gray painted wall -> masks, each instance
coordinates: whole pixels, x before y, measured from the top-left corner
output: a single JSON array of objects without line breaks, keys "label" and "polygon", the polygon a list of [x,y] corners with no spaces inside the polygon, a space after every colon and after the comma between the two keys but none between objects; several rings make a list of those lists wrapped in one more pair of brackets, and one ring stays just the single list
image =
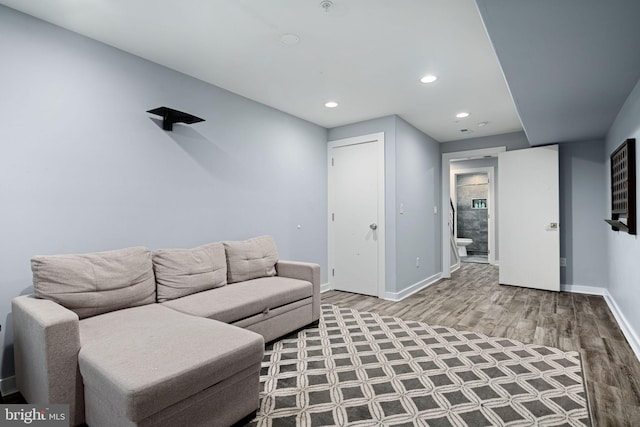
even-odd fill
[{"label": "gray painted wall", "polygon": [[567,258],[567,266],[561,269],[561,283],[573,285],[607,287],[607,270],[606,241],[607,227],[603,220],[608,214],[602,201],[606,193],[606,169],[604,161],[604,141],[575,142],[559,144],[560,192],[560,225],[561,229],[560,256]]},{"label": "gray painted wall", "polygon": [[[441,272],[441,210],[441,157],[439,151],[439,143],[400,118],[396,119],[396,226],[396,237],[397,276],[396,293],[401,291]],[[416,258],[420,258],[420,265],[416,268]],[[400,214],[400,203],[402,203],[404,213]],[[437,213],[433,213],[436,206]]]},{"label": "gray painted wall", "polygon": [[[150,248],[187,247],[225,239],[242,239],[262,234],[274,235],[281,258],[318,262],[322,267],[322,281],[326,281],[327,248],[326,205],[326,129],[152,63],[0,6],[0,49],[4,59],[0,72],[3,93],[0,99],[0,206],[0,315],[3,353],[0,376],[5,378],[13,374],[10,302],[14,296],[32,291],[29,260],[33,255],[106,250],[141,244]],[[193,126],[175,125],[173,132],[165,132],[145,110],[163,105],[182,109],[207,119]]]},{"label": "gray painted wall", "polygon": [[[609,290],[629,325],[635,331],[636,339],[640,336],[640,287],[640,241],[638,236],[633,236],[626,233],[612,231],[607,228],[606,237],[608,251],[609,277]],[[626,138],[636,138],[636,168],[640,163],[639,155],[640,141],[640,80],[625,102],[607,136],[605,153],[606,163],[607,189],[610,188],[610,178],[608,172],[610,155]],[[603,203],[606,208],[606,217],[610,217],[610,192],[608,189]],[[640,195],[636,193],[636,200],[640,200]]]},{"label": "gray painted wall", "polygon": [[[380,132],[385,132],[386,208],[386,291],[390,293],[398,293],[415,284],[440,272],[441,255],[439,247],[440,243],[439,213],[440,181],[440,156],[438,143],[397,116],[388,116],[328,130],[330,141]],[[404,207],[404,214],[399,214],[400,202]],[[416,258],[420,258],[420,267],[416,268]],[[438,214],[433,213],[433,206],[437,206]]]}]

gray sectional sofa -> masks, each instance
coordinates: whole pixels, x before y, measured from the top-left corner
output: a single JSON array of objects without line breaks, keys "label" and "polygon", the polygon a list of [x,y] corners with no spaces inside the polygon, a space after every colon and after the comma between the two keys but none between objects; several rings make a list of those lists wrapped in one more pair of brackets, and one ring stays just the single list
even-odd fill
[{"label": "gray sectional sofa", "polygon": [[320,270],[317,264],[279,260],[273,239],[267,235],[246,241],[214,243],[191,249],[150,250],[140,247],[88,254],[40,256],[33,257],[34,295],[16,297],[12,302],[16,375],[18,389],[29,403],[62,403],[70,405],[71,426],[86,423],[90,426],[229,426],[251,415],[259,406],[259,372],[266,341],[270,341],[319,320],[320,314]]}]

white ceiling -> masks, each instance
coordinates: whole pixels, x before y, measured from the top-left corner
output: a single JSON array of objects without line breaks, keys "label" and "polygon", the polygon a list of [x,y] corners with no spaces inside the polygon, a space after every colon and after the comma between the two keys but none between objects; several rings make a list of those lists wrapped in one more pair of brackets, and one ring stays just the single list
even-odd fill
[{"label": "white ceiling", "polygon": [[[496,57],[483,25],[474,0],[333,0],[334,6],[326,13],[320,4],[321,0],[16,0],[0,0],[2,4],[189,75],[328,128],[393,114],[398,115],[440,142],[519,131],[522,127]],[[280,42],[281,36],[290,33],[299,36],[301,42],[291,47]],[[421,84],[418,79],[429,72],[440,79],[431,85]],[[327,109],[323,104],[330,99],[339,102],[339,108]],[[456,119],[455,114],[467,110],[471,115],[465,119]],[[480,122],[489,122],[485,127],[476,126]]]}]

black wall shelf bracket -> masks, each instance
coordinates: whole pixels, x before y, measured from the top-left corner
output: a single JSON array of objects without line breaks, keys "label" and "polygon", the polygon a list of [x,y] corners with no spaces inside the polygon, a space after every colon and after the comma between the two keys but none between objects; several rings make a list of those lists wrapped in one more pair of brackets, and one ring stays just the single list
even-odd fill
[{"label": "black wall shelf bracket", "polygon": [[615,231],[619,231],[628,232],[630,231],[626,224],[622,221],[616,220],[605,219],[605,222],[612,226],[612,230]]},{"label": "black wall shelf bracket", "polygon": [[205,120],[185,112],[180,111],[163,106],[153,109],[146,111],[149,113],[157,115],[163,117],[163,129],[168,131],[172,131],[174,123],[180,123],[191,124],[201,122]]}]

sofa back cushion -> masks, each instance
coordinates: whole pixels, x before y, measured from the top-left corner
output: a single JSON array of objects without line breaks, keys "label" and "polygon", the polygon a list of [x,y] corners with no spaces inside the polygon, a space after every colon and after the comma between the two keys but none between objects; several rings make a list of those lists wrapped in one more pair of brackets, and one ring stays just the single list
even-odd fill
[{"label": "sofa back cushion", "polygon": [[278,256],[274,240],[271,236],[263,236],[243,241],[228,241],[224,242],[227,260],[227,277],[228,283],[233,283],[262,277],[275,276],[276,272],[275,266],[278,260]]},{"label": "sofa back cushion", "polygon": [[155,251],[152,256],[157,284],[157,302],[163,302],[198,292],[226,285],[227,281],[227,267],[223,243],[213,243],[190,249],[167,249]]},{"label": "sofa back cushion", "polygon": [[81,319],[120,309],[154,303],[156,298],[156,289],[150,251],[143,246],[96,253],[43,256],[36,256],[31,259],[35,296],[51,300],[75,312]]}]

